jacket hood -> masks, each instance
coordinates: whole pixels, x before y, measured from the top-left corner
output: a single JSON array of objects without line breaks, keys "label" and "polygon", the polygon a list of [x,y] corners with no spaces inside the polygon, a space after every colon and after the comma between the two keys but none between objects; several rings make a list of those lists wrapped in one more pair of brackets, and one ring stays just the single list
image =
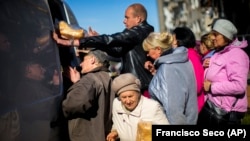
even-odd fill
[{"label": "jacket hood", "polygon": [[154,64],[158,67],[159,65],[164,64],[179,63],[183,63],[188,61],[188,49],[182,46],[180,47],[178,47],[172,50],[174,51],[170,54],[167,54],[160,57],[156,60]]},{"label": "jacket hood", "polygon": [[235,48],[242,48],[242,49],[247,47],[248,45],[248,44],[247,40],[239,41],[237,38],[223,50],[227,51],[228,49]]}]

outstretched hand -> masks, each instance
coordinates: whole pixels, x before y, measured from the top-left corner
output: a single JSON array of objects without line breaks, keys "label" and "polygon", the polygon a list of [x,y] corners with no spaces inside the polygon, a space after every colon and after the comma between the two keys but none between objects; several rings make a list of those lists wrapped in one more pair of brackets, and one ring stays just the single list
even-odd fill
[{"label": "outstretched hand", "polygon": [[53,39],[58,43],[59,38],[57,33],[54,31],[53,32]]},{"label": "outstretched hand", "polygon": [[54,31],[53,34],[53,39],[57,42],[55,43],[67,46],[70,45],[68,43],[69,41],[68,40],[60,39],[57,33]]},{"label": "outstretched hand", "polygon": [[90,27],[89,26],[88,35],[91,36],[96,36],[100,34],[94,30]]},{"label": "outstretched hand", "polygon": [[75,39],[67,39],[69,40],[65,39],[59,38],[58,34],[54,31],[52,36],[54,40],[55,40],[57,44],[60,44],[66,46],[79,46],[80,42],[79,44],[79,40]]},{"label": "outstretched hand", "polygon": [[69,46],[70,45],[70,41],[68,40],[63,39],[59,38],[58,34],[54,31],[53,34],[53,38],[56,42],[57,44],[66,45],[64,46]]},{"label": "outstretched hand", "polygon": [[69,67],[69,74],[68,72],[70,80],[74,83],[75,83],[80,80],[80,74],[77,70],[76,67],[72,68],[73,67]]}]

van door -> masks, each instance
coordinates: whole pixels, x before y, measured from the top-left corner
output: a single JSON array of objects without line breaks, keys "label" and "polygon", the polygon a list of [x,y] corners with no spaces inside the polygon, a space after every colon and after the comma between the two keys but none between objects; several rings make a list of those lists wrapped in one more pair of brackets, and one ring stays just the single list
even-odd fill
[{"label": "van door", "polygon": [[57,23],[62,20],[72,24],[78,24],[74,15],[68,6],[64,1],[58,0],[0,0],[0,64],[1,68],[0,75],[0,141],[12,141],[16,140],[23,141],[47,141],[51,140],[56,141],[58,140],[63,141],[68,141],[67,126],[67,122],[64,118],[61,111],[61,102],[65,95],[64,93],[71,84],[68,80],[62,77],[63,68],[69,66],[79,66],[79,61],[74,52],[74,48],[59,48],[51,37],[51,32],[55,30]]}]

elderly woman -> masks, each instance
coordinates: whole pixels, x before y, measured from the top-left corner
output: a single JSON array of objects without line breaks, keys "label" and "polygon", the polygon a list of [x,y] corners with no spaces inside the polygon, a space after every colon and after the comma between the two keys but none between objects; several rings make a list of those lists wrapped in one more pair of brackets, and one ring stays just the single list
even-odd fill
[{"label": "elderly woman", "polygon": [[140,92],[141,83],[139,79],[130,73],[126,73],[120,75],[113,80],[112,85],[112,90],[116,93],[118,97],[114,99],[113,104],[113,108],[112,112],[113,116],[112,121],[113,119],[113,126],[111,132],[108,134],[107,139],[109,141],[113,141],[119,138],[122,141],[135,141],[136,139],[138,122],[143,121],[149,121],[153,124],[169,124],[169,123],[165,115],[161,106],[158,102],[143,96]]}]

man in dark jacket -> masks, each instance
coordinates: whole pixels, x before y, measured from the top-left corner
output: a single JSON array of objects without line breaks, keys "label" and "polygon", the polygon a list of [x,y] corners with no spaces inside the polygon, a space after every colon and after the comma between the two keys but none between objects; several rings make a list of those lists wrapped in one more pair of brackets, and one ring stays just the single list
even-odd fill
[{"label": "man in dark jacket", "polygon": [[112,102],[115,96],[114,92],[111,89],[111,81],[112,79],[108,71],[108,60],[106,53],[99,50],[93,50],[88,52],[83,56],[83,60],[80,65],[82,67],[81,72],[82,75],[80,79],[80,74],[75,68],[69,67],[69,71],[68,76],[74,84],[68,89],[66,99],[63,101],[62,106],[64,115],[68,120],[68,127],[70,139],[72,141],[86,140],[87,141],[105,141],[107,133],[109,133],[111,129],[112,123],[111,112],[112,114]]},{"label": "man in dark jacket", "polygon": [[59,45],[60,44],[70,46],[70,45],[79,46],[79,48],[91,47],[100,49],[106,52],[111,56],[116,57],[121,57],[122,63],[121,73],[132,73],[139,78],[142,84],[141,90],[142,92],[147,91],[149,83],[152,78],[152,74],[145,70],[144,64],[147,59],[146,53],[144,51],[142,47],[142,43],[144,39],[148,36],[148,34],[154,31],[153,27],[147,23],[147,12],[144,6],[138,3],[136,3],[129,6],[128,7],[125,12],[125,16],[124,23],[126,27],[122,32],[118,32],[110,35],[103,34],[103,35],[81,38],[80,40],[64,40],[59,38],[55,32],[53,35],[53,37]]}]

